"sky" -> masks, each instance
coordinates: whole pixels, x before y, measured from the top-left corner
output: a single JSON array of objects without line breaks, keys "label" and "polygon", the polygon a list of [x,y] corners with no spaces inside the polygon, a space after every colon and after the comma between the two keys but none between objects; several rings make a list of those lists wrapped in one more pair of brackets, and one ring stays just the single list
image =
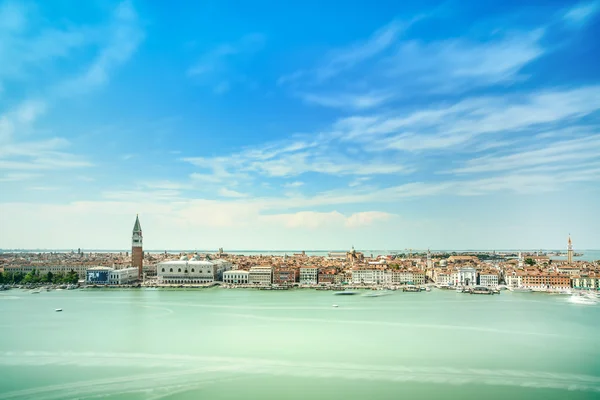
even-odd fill
[{"label": "sky", "polygon": [[0,248],[127,249],[131,244],[131,233],[137,213],[144,231],[144,249],[350,249],[565,249],[569,233],[576,249],[600,249],[600,33],[600,1],[444,1],[311,1],[213,1],[191,2],[121,1],[0,1]]}]

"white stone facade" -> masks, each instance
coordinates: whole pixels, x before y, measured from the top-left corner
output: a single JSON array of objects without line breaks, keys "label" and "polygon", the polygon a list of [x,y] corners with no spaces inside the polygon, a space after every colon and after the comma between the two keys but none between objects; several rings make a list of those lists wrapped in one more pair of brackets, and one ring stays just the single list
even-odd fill
[{"label": "white stone facade", "polygon": [[453,271],[451,276],[452,284],[458,286],[475,286],[477,283],[477,272],[475,268],[471,267],[463,267]]},{"label": "white stone facade", "polygon": [[314,267],[301,267],[299,270],[299,283],[302,285],[316,285],[318,282],[318,268]]},{"label": "white stone facade", "polygon": [[249,273],[249,283],[257,285],[269,285],[272,283],[273,275],[273,271],[272,267],[256,266],[258,267],[251,267]]},{"label": "white stone facade", "polygon": [[231,270],[223,272],[223,282],[233,284],[249,284],[249,271],[241,270]]},{"label": "white stone facade", "polygon": [[170,284],[204,284],[222,280],[223,272],[232,269],[231,263],[221,260],[216,260],[218,262],[197,260],[178,260],[176,261],[167,261],[157,264],[157,275],[159,283]]},{"label": "white stone facade", "polygon": [[109,284],[114,285],[131,284],[129,283],[135,282],[138,278],[138,269],[133,267],[128,267],[130,268],[118,269],[114,270],[110,272],[109,279]]},{"label": "white stone facade", "polygon": [[518,275],[514,275],[510,274],[512,275],[506,275],[505,278],[505,282],[506,286],[514,288],[518,288],[522,287],[522,276]]},{"label": "white stone facade", "polygon": [[366,284],[370,285],[375,284],[392,284],[392,274],[385,270],[381,269],[356,269],[352,271],[352,284]]},{"label": "white stone facade", "polygon": [[479,284],[480,286],[493,287],[497,287],[499,283],[499,279],[497,274],[496,274],[483,273],[479,275]]}]

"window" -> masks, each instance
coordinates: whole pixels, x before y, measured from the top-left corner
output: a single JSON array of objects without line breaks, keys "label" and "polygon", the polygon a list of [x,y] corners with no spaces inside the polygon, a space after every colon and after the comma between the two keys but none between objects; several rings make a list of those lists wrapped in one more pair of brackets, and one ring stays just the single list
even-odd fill
[{"label": "window", "polygon": [[166,269],[162,268],[162,272],[165,272],[165,270]]},{"label": "window", "polygon": [[181,268],[179,268],[178,270],[179,274],[181,272]]},{"label": "window", "polygon": [[193,269],[192,267],[191,272],[194,273],[195,271],[194,267]]},{"label": "window", "polygon": [[170,270],[171,274],[173,271],[173,269],[171,267]]}]

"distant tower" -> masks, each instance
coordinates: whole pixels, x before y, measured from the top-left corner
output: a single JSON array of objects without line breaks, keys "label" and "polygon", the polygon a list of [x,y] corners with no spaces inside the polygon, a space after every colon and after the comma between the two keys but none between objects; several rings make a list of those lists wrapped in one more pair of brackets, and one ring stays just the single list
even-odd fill
[{"label": "distant tower", "polygon": [[573,250],[572,243],[570,235],[569,234],[568,242],[567,261],[569,264],[572,263],[573,259]]},{"label": "distant tower", "polygon": [[433,263],[432,264],[431,253],[429,249],[428,248],[427,255],[427,269],[432,269]]},{"label": "distant tower", "polygon": [[138,279],[142,279],[143,261],[143,248],[142,246],[143,242],[142,231],[138,216],[136,214],[136,219],[133,230],[132,237],[132,267],[138,268]]}]

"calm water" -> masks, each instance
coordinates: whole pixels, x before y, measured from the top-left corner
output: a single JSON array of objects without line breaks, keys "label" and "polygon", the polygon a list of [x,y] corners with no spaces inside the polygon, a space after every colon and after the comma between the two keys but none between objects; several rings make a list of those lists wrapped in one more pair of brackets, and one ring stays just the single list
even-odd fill
[{"label": "calm water", "polygon": [[564,297],[539,294],[503,293],[499,296],[475,296],[446,291],[426,293],[396,293],[383,297],[340,296],[311,290],[280,292],[214,289],[192,291],[146,290],[94,290],[58,291],[36,294],[14,290],[0,293],[0,399],[106,398],[111,399],[279,399],[283,398],[372,399],[424,398],[469,399],[600,399],[600,306],[571,305]]}]

